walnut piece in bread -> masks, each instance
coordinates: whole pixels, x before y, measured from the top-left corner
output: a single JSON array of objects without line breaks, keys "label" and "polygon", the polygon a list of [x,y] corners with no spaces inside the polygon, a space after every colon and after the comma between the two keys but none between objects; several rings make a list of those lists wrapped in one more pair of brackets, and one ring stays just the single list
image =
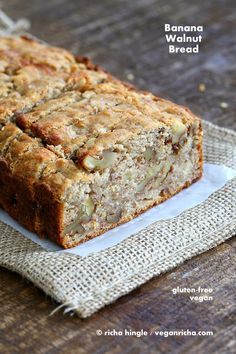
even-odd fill
[{"label": "walnut piece in bread", "polygon": [[75,58],[65,50],[44,45],[26,38],[0,37],[0,79],[2,83],[0,91],[0,206],[26,227],[35,232],[41,237],[47,237],[66,248],[77,245],[133,218],[147,209],[164,201],[202,177],[202,133],[201,120],[185,108],[146,92],[142,92],[114,78],[85,59]]}]

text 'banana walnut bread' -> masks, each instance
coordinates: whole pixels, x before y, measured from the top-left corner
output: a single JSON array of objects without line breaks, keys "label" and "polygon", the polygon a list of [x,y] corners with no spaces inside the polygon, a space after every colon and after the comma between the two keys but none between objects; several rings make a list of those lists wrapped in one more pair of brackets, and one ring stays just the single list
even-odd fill
[{"label": "text 'banana walnut bread'", "polygon": [[147,93],[139,91],[111,76],[84,58],[75,58],[65,50],[45,45],[25,37],[1,37],[0,42],[0,191],[0,206],[23,225],[40,236],[49,238],[66,248],[72,247],[133,218],[147,209],[164,201],[202,177],[202,134],[201,121],[187,109]]}]

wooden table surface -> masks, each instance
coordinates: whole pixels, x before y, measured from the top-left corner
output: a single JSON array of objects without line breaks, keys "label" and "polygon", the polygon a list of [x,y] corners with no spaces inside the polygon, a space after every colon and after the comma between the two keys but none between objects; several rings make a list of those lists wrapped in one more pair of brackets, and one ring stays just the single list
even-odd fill
[{"label": "wooden table surface", "polygon": [[[189,106],[194,112],[211,121],[223,126],[236,129],[236,59],[236,4],[234,0],[195,1],[183,0],[138,0],[134,1],[118,0],[93,1],[89,0],[8,0],[1,3],[2,9],[15,19],[26,16],[32,23],[32,33],[52,44],[66,47],[76,53],[92,57],[94,61],[122,79],[130,80],[139,87],[150,90],[156,94]],[[186,353],[236,353],[236,275],[236,240],[234,238],[216,248],[192,259],[173,271],[150,281],[146,284],[85,320],[65,315],[60,311],[52,316],[48,315],[58,305],[41,291],[17,275],[7,270],[1,269],[0,292],[1,299],[0,316],[0,353]],[[203,42],[200,47],[200,53],[194,55],[168,54],[164,33],[164,23],[176,25],[204,25]],[[213,331],[215,336],[194,336],[172,337],[144,336],[139,338],[132,336],[97,336],[96,330],[121,330],[126,328],[134,331],[151,329],[174,330],[183,329]],[[190,301],[186,294],[172,295],[172,289],[178,287],[198,287],[213,288],[213,301],[198,303]],[[200,92],[198,88],[199,84],[205,84],[206,91]]]}]

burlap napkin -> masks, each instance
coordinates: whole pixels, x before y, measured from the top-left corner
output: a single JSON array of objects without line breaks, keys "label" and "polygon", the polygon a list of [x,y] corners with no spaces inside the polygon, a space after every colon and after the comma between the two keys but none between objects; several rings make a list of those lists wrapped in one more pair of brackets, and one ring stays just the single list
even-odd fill
[{"label": "burlap napkin", "polygon": [[[234,235],[236,228],[236,179],[233,179],[223,188],[215,193],[200,205],[186,211],[176,218],[155,223],[112,248],[84,257],[64,253],[50,252],[45,250],[10,227],[0,222],[0,265],[17,272],[31,281],[68,309],[75,310],[80,317],[86,317],[152,278],[175,267],[184,261],[217,245]],[[204,155],[206,163],[223,164],[229,167],[236,168],[236,133],[216,126],[204,121]]]}]

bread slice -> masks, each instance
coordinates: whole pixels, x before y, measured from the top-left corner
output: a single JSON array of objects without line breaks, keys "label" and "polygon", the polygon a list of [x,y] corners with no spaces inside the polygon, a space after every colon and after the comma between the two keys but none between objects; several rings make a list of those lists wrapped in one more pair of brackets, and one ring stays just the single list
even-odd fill
[{"label": "bread slice", "polygon": [[[73,68],[67,70],[65,86],[53,96],[47,95],[39,102],[38,98],[26,109],[18,108],[8,113],[2,121],[2,128],[0,132],[0,205],[22,224],[42,237],[49,237],[65,248],[73,247],[135,217],[147,209],[164,201],[202,177],[202,133],[201,120],[185,108],[154,96],[150,93],[139,91],[121,82],[85,60],[68,57]],[[45,47],[45,57],[48,58],[47,51],[54,51],[54,47]],[[53,77],[64,68],[63,64],[60,69],[56,68]],[[8,98],[2,99],[8,106]]]},{"label": "bread slice", "polygon": [[46,101],[56,97],[72,87],[82,88],[91,85],[104,79],[108,75],[103,72],[88,70],[84,63],[79,63],[70,53],[63,49],[49,46],[39,43],[27,37],[0,37],[0,126],[5,124],[11,120],[12,116],[18,113],[30,111],[34,107]]}]

